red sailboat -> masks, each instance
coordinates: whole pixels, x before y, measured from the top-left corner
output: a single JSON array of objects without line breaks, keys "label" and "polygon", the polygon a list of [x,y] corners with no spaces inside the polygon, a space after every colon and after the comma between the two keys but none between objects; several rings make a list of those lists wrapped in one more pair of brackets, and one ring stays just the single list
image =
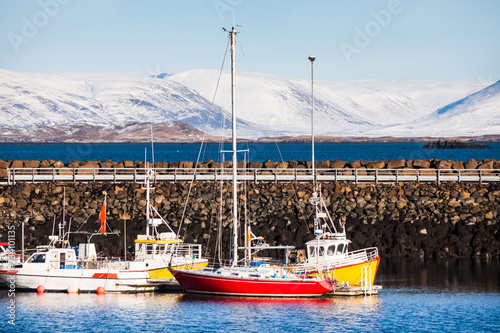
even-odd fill
[{"label": "red sailboat", "polygon": [[[239,248],[237,244],[238,227],[237,198],[237,153],[235,105],[234,101],[235,91],[235,37],[236,33],[233,26],[230,32],[231,48],[231,81],[232,113],[232,156],[233,208],[233,234],[232,259],[231,266],[224,266],[217,269],[206,269],[201,271],[169,269],[186,292],[219,295],[244,296],[287,297],[313,297],[320,296],[333,291],[333,283],[328,279],[321,275],[310,277],[303,273],[292,273],[284,266],[280,266],[267,264],[263,261],[251,262],[249,256],[254,252],[264,249],[274,250],[283,249],[288,252],[293,246],[252,246],[251,242],[247,246]],[[238,249],[245,249],[245,254],[244,266],[238,266]]]}]

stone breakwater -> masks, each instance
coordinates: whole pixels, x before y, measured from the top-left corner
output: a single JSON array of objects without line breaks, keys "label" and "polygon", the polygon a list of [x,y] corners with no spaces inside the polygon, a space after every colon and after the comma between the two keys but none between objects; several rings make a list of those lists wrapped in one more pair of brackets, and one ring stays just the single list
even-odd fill
[{"label": "stone breakwater", "polygon": [[[451,183],[439,184],[433,183],[408,183],[360,185],[348,183],[322,183],[322,195],[335,221],[346,221],[347,236],[352,240],[352,249],[377,246],[382,256],[411,256],[500,258],[500,184]],[[71,231],[97,231],[99,227],[98,215],[105,195],[108,203],[107,218],[111,230],[123,234],[123,216],[127,217],[127,246],[132,246],[135,235],[145,232],[144,212],[146,203],[144,189],[137,183],[20,183],[10,186],[0,186],[0,233],[4,242],[9,225],[16,225],[17,251],[21,243],[21,221],[26,217],[30,218],[25,227],[25,240],[27,249],[47,243],[53,228],[53,221],[61,222],[63,213],[63,200],[65,191],[66,220],[71,222]],[[190,195],[184,221],[181,226],[181,219],[190,184],[185,182],[157,182],[152,193],[152,203],[176,231],[180,228],[180,234],[186,242],[203,243],[204,255],[213,254],[218,230],[222,230],[224,253],[229,253],[232,226],[231,209],[231,189],[225,184],[221,194],[220,183],[208,182],[194,182]],[[241,186],[239,211],[241,219],[246,215],[254,234],[264,236],[269,245],[300,245],[313,238],[313,206],[307,202],[313,189],[310,183],[246,183]],[[104,255],[123,254],[123,238],[110,235],[94,238]],[[84,236],[75,236],[71,244],[76,245],[84,240]],[[246,196],[246,208],[242,205]]]},{"label": "stone breakwater", "polygon": [[[412,159],[402,159],[398,160],[378,161],[364,161],[358,160],[350,162],[338,160],[326,161],[315,161],[315,167],[322,169],[341,169],[345,168],[358,169],[500,169],[500,161],[491,159],[486,159],[479,161],[472,159],[466,162],[458,161],[431,159],[432,160]],[[106,161],[73,161],[66,163],[60,161],[48,160],[39,161],[33,160],[23,161],[19,160],[9,161],[0,160],[0,178],[7,178],[7,170],[17,168],[56,168],[63,169],[59,171],[63,173],[65,168],[144,168],[144,162],[140,161],[122,161],[116,162],[108,160]],[[305,168],[311,168],[312,164],[311,161],[289,161],[275,162],[268,160],[264,162],[246,162],[242,161],[237,163],[239,168],[246,168],[257,169],[264,168],[268,169]],[[155,168],[194,168],[195,166],[201,168],[212,168],[231,167],[232,161],[227,161],[223,164],[211,160],[197,163],[191,161],[155,162]]]}]

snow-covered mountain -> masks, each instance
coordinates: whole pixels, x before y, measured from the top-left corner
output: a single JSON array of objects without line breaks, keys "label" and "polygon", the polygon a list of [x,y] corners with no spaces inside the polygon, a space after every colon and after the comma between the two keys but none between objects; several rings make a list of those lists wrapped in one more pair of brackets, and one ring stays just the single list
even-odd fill
[{"label": "snow-covered mountain", "polygon": [[[182,121],[202,131],[217,135],[230,135],[230,77],[229,73],[210,70],[193,70],[167,74],[154,75],[141,73],[68,73],[46,74],[13,72],[0,69],[0,128],[23,128],[39,125],[51,126],[84,123],[95,125],[123,125],[129,123],[170,123]],[[499,104],[499,89],[483,89],[490,83],[471,81],[372,80],[371,80],[351,81],[316,81],[314,86],[315,130],[317,134],[341,136],[415,136],[436,135],[436,122],[430,119],[438,116],[441,128],[446,128],[450,136],[462,134],[462,127],[455,127],[462,114],[470,114],[472,105],[482,116],[469,123],[468,135],[481,134],[499,134],[498,112],[493,111]],[[267,136],[310,134],[311,92],[310,80],[299,80],[254,73],[237,73],[237,85],[236,108],[239,121],[238,131],[242,137],[255,138]],[[220,132],[222,127],[226,128],[226,132]],[[448,106],[449,111],[441,111]]]},{"label": "snow-covered mountain", "polygon": [[53,74],[19,73],[0,70],[0,127],[20,128],[36,125],[63,125],[77,123],[87,123],[95,125],[120,125],[132,122],[172,123],[176,121],[181,121],[208,132],[212,132],[222,127],[225,118],[230,116],[228,112],[211,103],[196,92],[174,81],[155,78],[141,74],[101,73],[63,73]]},{"label": "snow-covered mountain", "polygon": [[489,134],[500,134],[500,81],[495,83],[479,91],[438,109],[430,114],[408,123],[400,125],[382,128],[371,131],[372,136],[387,131],[394,134],[392,136],[412,136],[416,137],[426,135],[437,137],[464,136],[473,136]]},{"label": "snow-covered mountain", "polygon": [[[315,121],[315,130],[318,134],[341,135],[361,135],[368,130],[382,126],[405,123],[422,117],[447,104],[485,87],[487,83],[464,81],[381,80],[359,80],[357,81],[318,81],[314,83]],[[262,74],[248,73],[237,73],[237,107],[238,116],[246,121],[264,126],[270,126],[276,131],[281,131],[285,134],[310,134],[311,110],[311,83],[307,80],[295,80]],[[223,72],[219,81],[219,72],[208,70],[193,70],[173,74],[167,79],[176,81],[198,92],[207,99],[212,98],[218,81],[220,91],[229,93],[230,77],[229,72]],[[230,98],[215,101],[225,109],[230,109]]]}]

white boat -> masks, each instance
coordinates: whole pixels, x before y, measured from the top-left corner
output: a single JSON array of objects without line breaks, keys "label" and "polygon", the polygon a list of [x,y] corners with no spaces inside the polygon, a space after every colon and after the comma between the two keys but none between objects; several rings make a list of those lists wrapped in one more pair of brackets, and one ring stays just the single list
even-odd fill
[{"label": "white boat", "polygon": [[0,270],[0,279],[10,285],[14,283],[17,290],[34,290],[79,292],[99,292],[98,287],[101,291],[112,292],[134,292],[153,291],[157,286],[149,283],[149,276],[145,269],[145,264],[141,262],[113,260],[97,257],[95,246],[90,240],[95,233],[83,233],[89,236],[87,243],[79,244],[78,251],[70,246],[67,236],[64,232],[64,223],[60,223],[59,228],[59,236],[49,236],[50,245],[36,247],[36,252],[29,257],[27,261],[21,264],[10,264]]},{"label": "white boat", "polygon": [[[135,262],[144,262],[145,268],[153,282],[158,282],[168,280],[174,280],[173,275],[170,273],[169,268],[178,269],[202,269],[207,266],[208,260],[202,257],[202,248],[201,244],[184,243],[177,235],[150,202],[150,191],[153,189],[150,183],[153,179],[155,174],[153,169],[149,169],[146,175],[145,183],[146,197],[146,235],[138,235],[135,241]],[[159,232],[158,229],[162,225],[166,226],[169,232]]]},{"label": "white boat", "polygon": [[[263,262],[250,260],[251,252],[263,249],[262,247],[252,247],[251,243],[244,247],[238,247],[238,235],[237,154],[236,121],[234,97],[235,83],[235,37],[236,33],[233,26],[230,32],[231,52],[231,69],[232,125],[232,177],[233,187],[232,191],[233,213],[232,257],[231,265],[199,271],[176,269],[171,269],[171,272],[186,292],[216,295],[246,296],[283,297],[317,297],[333,291],[333,286],[329,278],[324,276],[309,277],[304,274],[296,274],[288,272],[285,266],[270,265]],[[238,250],[245,250],[245,255],[242,267],[238,257]],[[274,248],[288,249],[288,246]]]}]

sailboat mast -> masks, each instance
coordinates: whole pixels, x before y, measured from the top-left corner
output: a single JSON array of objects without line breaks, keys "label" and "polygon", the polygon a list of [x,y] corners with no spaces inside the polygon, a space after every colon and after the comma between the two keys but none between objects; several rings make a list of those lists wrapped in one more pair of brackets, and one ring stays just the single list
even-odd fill
[{"label": "sailboat mast", "polygon": [[232,144],[233,190],[233,251],[232,266],[237,266],[238,256],[237,249],[238,251],[237,236],[238,229],[237,222],[238,224],[237,203],[237,148],[236,125],[235,102],[235,37],[236,33],[233,26],[230,32],[231,40],[231,100],[232,122]]},{"label": "sailboat mast", "polygon": [[316,182],[315,171],[315,154],[314,147],[315,149],[314,132],[314,94],[313,73],[313,63],[315,59],[315,56],[311,55],[310,55],[308,59],[310,60],[311,64],[311,104],[312,112],[311,110],[312,115],[311,119],[312,147],[312,170],[313,184],[314,186]]}]

